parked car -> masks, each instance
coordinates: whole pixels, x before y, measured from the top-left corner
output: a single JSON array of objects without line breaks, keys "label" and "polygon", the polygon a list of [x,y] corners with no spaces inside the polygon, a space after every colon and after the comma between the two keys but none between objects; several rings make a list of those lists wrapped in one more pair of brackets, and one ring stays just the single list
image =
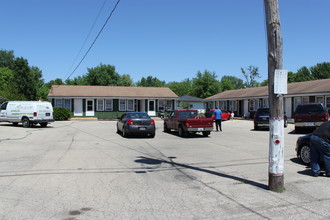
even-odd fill
[{"label": "parked car", "polygon": [[306,165],[309,165],[311,161],[310,156],[310,138],[311,134],[308,134],[304,136],[300,136],[297,140],[296,145],[295,151],[296,149],[297,157],[300,158],[301,162]]},{"label": "parked car", "polygon": [[[254,130],[259,130],[260,127],[269,127],[269,122],[270,112],[269,108],[259,108],[256,112],[254,116]],[[284,115],[284,127],[287,127],[287,117],[288,116]]]},{"label": "parked car", "polygon": [[299,104],[296,109],[294,115],[295,131],[299,131],[305,128],[314,128],[318,127],[324,122],[328,120],[329,120],[329,114],[324,106],[320,103],[308,103],[306,104]]},{"label": "parked car", "polygon": [[[229,120],[230,118],[230,112],[226,111],[228,110],[220,109],[222,112],[222,120]],[[213,110],[209,110],[212,112],[212,115],[211,117],[214,121],[214,117],[213,113],[215,110],[217,109],[211,109]]]},{"label": "parked car", "polygon": [[0,108],[0,122],[6,122],[13,123],[13,125],[18,125],[18,123],[22,123],[23,127],[26,128],[39,123],[42,127],[46,127],[50,122],[54,122],[53,115],[53,108],[51,102],[39,101],[9,101],[3,103]]},{"label": "parked car", "polygon": [[152,138],[155,137],[155,132],[156,128],[155,125],[155,121],[152,119],[150,117],[147,113],[143,112],[127,112],[122,115],[118,120],[117,125],[117,133],[121,132],[123,137],[126,137],[130,135],[148,135]]},{"label": "parked car", "polygon": [[180,110],[175,110],[171,112],[169,116],[164,119],[164,132],[168,132],[172,129],[176,131],[178,131],[179,136],[184,137],[188,135],[189,133],[193,133],[202,132],[203,136],[207,137],[213,129],[213,119],[209,118],[200,118],[198,112],[198,110],[190,109],[178,109]]}]

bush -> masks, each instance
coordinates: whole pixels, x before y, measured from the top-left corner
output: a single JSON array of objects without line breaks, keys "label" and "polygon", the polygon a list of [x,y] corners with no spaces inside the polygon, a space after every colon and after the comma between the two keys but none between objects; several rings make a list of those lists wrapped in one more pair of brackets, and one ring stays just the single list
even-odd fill
[{"label": "bush", "polygon": [[54,107],[53,109],[54,111],[53,116],[54,114],[54,119],[55,121],[59,121],[68,120],[70,117],[71,113],[69,109],[61,107]]}]

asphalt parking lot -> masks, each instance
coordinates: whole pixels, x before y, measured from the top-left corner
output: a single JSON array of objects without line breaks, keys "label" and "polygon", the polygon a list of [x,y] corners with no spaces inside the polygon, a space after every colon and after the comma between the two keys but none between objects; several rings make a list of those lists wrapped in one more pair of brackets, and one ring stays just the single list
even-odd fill
[{"label": "asphalt parking lot", "polygon": [[309,176],[308,168],[300,163],[294,150],[297,137],[303,135],[294,133],[292,123],[285,130],[285,192],[277,193],[268,190],[268,130],[253,131],[253,121],[233,120],[223,122],[223,132],[212,132],[209,137],[195,136],[188,138],[180,138],[174,132],[165,134],[162,130],[162,121],[156,121],[157,130],[155,138],[134,137],[124,138],[116,132],[116,121],[69,121],[52,123],[46,128],[36,127],[27,129],[6,123],[0,123],[0,220],[21,219],[87,220],[94,219],[203,219],[330,219],[330,193],[329,184],[330,178]]}]

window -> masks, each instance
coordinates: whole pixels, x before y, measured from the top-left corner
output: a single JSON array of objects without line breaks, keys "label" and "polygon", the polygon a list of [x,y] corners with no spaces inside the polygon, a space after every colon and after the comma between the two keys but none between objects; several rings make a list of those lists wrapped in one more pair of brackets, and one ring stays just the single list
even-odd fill
[{"label": "window", "polygon": [[302,97],[302,103],[309,103],[309,97]]},{"label": "window", "polygon": [[268,98],[264,98],[263,101],[262,107],[264,107],[268,108],[269,106]]},{"label": "window", "polygon": [[134,100],[127,100],[127,111],[134,111]]},{"label": "window", "polygon": [[62,99],[55,99],[55,107],[62,107]]},{"label": "window", "polygon": [[[161,111],[165,111],[166,104],[166,100],[158,100],[158,110]],[[179,103],[178,104],[179,106]]]},{"label": "window", "polygon": [[316,103],[320,103],[324,104],[324,98],[321,96],[317,96],[316,99]]},{"label": "window", "polygon": [[97,111],[104,111],[104,100],[97,100]]},{"label": "window", "polygon": [[66,108],[70,110],[71,110],[71,99],[55,99],[55,107],[61,107]]},{"label": "window", "polygon": [[119,100],[119,111],[126,111],[126,100]]},{"label": "window", "polygon": [[106,98],[105,103],[105,111],[113,111],[113,100],[112,99],[108,99],[108,101]]},{"label": "window", "polygon": [[295,97],[294,100],[294,108],[295,110],[297,106],[302,103],[301,101],[301,97]]},{"label": "window", "polygon": [[173,104],[172,106],[173,102],[171,100],[167,100],[166,103],[166,111],[170,111],[173,110]]},{"label": "window", "polygon": [[326,108],[329,109],[330,109],[330,97],[326,97]]}]

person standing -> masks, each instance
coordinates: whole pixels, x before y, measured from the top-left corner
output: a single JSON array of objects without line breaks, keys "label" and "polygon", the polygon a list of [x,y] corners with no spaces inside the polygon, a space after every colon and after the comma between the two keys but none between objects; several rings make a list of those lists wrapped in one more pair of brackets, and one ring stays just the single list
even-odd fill
[{"label": "person standing", "polygon": [[312,133],[310,140],[311,156],[311,169],[314,177],[315,176],[316,177],[320,175],[320,158],[322,158],[324,163],[324,167],[326,172],[326,176],[330,178],[330,121],[326,121]]},{"label": "person standing", "polygon": [[222,131],[221,123],[222,119],[222,112],[217,106],[216,109],[213,113],[215,119],[216,129],[218,132],[219,130]]}]

